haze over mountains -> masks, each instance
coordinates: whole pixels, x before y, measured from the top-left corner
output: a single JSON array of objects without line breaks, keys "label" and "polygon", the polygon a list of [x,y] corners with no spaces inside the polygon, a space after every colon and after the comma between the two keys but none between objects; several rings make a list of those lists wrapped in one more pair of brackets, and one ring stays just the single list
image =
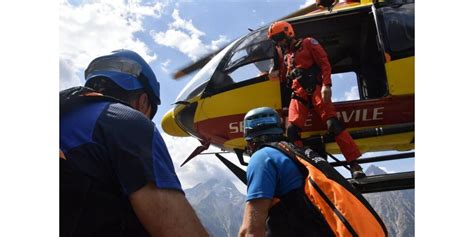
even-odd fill
[{"label": "haze over mountains", "polygon": [[[389,236],[398,237],[410,237],[414,236],[415,221],[414,214],[414,189],[405,190],[363,194],[373,207],[379,214],[383,220],[389,232]],[[366,175],[373,175],[386,174],[383,170],[372,164],[366,171]]]},{"label": "haze over mountains", "polygon": [[197,214],[211,236],[218,237],[233,237],[237,236],[241,223],[243,214],[245,199],[245,195],[239,192],[232,182],[226,179],[221,179],[221,180],[213,178],[204,183],[199,184],[190,189],[185,190],[186,196],[195,210]]},{"label": "haze over mountains", "polygon": [[[226,179],[219,179],[213,178],[205,182],[185,190],[186,196],[211,236],[218,237],[236,237],[241,224],[245,202],[245,195],[239,192],[232,182]],[[381,217],[386,225],[390,237],[410,237],[414,236],[414,190],[403,190],[401,191],[393,191],[387,192],[366,194],[364,195]],[[367,175],[375,175],[386,173],[381,169],[373,165],[366,170]]]}]

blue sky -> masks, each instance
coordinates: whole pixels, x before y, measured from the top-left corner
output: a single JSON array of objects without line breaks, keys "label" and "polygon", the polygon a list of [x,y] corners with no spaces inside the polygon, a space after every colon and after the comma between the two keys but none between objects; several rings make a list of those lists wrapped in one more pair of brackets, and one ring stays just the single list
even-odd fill
[{"label": "blue sky", "polygon": [[[134,50],[143,56],[152,67],[161,85],[161,97],[162,103],[154,119],[159,129],[162,116],[170,109],[180,91],[192,77],[191,75],[177,81],[171,78],[172,73],[184,66],[217,49],[248,32],[248,28],[255,29],[260,27],[314,2],[310,0],[291,1],[287,0],[269,0],[263,1],[241,0],[213,0],[193,1],[189,0],[173,1],[117,1],[113,0],[83,1],[60,1],[59,16],[59,45],[60,89],[84,84],[83,70],[92,59],[116,49],[125,48]],[[236,184],[240,183],[212,156],[201,156],[183,167],[177,167],[198,144],[196,140],[189,138],[173,138],[163,134],[175,163],[175,167],[184,187],[188,188],[213,176],[224,175],[230,177]],[[354,99],[358,99],[355,78],[351,76],[334,75],[333,79],[335,83],[333,97],[335,101]],[[388,172],[414,170],[414,160],[410,159],[406,161],[377,163]],[[364,154],[365,157],[382,154],[380,153]],[[339,169],[345,175],[349,174],[343,169]],[[240,190],[244,192],[245,187],[239,186]],[[233,160],[232,155],[228,155]]]}]

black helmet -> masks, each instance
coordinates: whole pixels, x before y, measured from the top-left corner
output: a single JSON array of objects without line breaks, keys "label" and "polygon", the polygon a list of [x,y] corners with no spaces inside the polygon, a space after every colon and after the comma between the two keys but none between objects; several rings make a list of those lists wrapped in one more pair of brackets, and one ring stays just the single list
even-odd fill
[{"label": "black helmet", "polygon": [[263,135],[282,135],[284,131],[282,127],[282,121],[278,113],[273,109],[269,107],[261,107],[250,110],[245,116],[244,119],[244,137],[246,141],[250,141],[256,137]]}]

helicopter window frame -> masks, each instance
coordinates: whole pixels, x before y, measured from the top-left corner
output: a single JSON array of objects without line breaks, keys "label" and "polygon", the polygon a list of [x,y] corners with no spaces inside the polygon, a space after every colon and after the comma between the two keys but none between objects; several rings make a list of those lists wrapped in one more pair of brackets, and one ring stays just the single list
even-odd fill
[{"label": "helicopter window frame", "polygon": [[[246,47],[242,47],[238,48],[234,51],[235,50],[231,50],[231,54],[230,57],[223,70],[223,72],[226,72],[233,71],[238,68],[246,65],[249,64],[269,59],[278,60],[276,51],[274,43],[270,40],[266,39],[266,40],[259,41],[255,43],[247,45]],[[253,58],[252,59],[251,54],[247,54],[247,55],[248,56],[239,58],[235,61],[231,61],[234,56],[238,53],[248,49],[249,48],[253,46],[259,46],[258,48],[254,49],[253,53],[258,49],[265,47],[264,52],[263,57],[257,57]],[[272,51],[271,55],[270,53],[269,55],[268,51]],[[262,46],[262,43],[267,44]],[[250,58],[252,60],[247,60]]]},{"label": "helicopter window frame", "polygon": [[[203,92],[202,97],[209,97],[220,93],[252,84],[262,82],[269,80],[266,74],[259,75],[235,82],[234,83],[233,79],[228,75],[237,70],[250,64],[254,64],[261,61],[268,60],[273,60],[273,65],[269,66],[268,70],[274,65],[277,55],[276,49],[270,39],[266,39],[266,26],[259,29],[254,31],[243,37],[232,47],[222,59],[220,63],[217,67],[209,82]],[[238,52],[256,45],[261,45],[263,41],[268,41],[270,45],[265,52],[272,49],[272,53],[270,56],[268,54],[259,54],[264,56],[262,57],[256,57],[249,61],[245,61],[248,57],[235,63],[231,64],[233,56]],[[258,37],[263,35],[265,36],[264,38],[256,42],[254,42]]]},{"label": "helicopter window frame", "polygon": [[[215,72],[214,77],[208,84],[203,94],[203,97],[207,97],[210,96],[231,90],[249,85],[256,83],[263,82],[269,80],[267,74],[257,75],[241,80],[236,81],[229,75],[233,72],[248,65],[258,62],[266,60],[273,60],[268,58],[263,60],[259,60],[235,67],[230,70],[225,71]],[[220,86],[215,86],[215,81],[220,81]],[[228,81],[225,83],[221,82],[223,81]],[[225,79],[218,79],[220,78],[227,78]]]},{"label": "helicopter window frame", "polygon": [[[264,81],[266,80],[261,80],[266,79],[267,75],[267,72],[273,67],[274,63],[274,58],[263,58],[265,59],[261,59],[244,64],[240,65],[239,67],[235,67],[225,71],[223,73],[227,74],[233,81],[234,79],[234,85],[238,85],[235,88],[245,85],[255,83],[256,81],[255,79],[258,79],[257,81]],[[239,77],[232,76],[233,73],[239,70],[260,62],[266,62],[264,61],[269,61],[265,64],[268,64],[268,71],[260,71],[260,69],[257,65],[253,65],[256,67],[256,73],[251,74],[255,76],[245,77],[247,78],[243,79]],[[250,81],[250,83],[245,83],[243,82]],[[259,80],[260,77],[264,77],[263,78]],[[224,87],[224,89],[226,88],[228,87]]]},{"label": "helicopter window frame", "polygon": [[222,62],[226,60],[226,57],[229,51],[230,51],[243,39],[241,38],[231,43],[223,49],[206,64],[191,80],[181,91],[178,95],[175,101],[178,102],[182,101],[186,101],[194,97],[199,95],[204,96],[206,92],[206,89],[211,81]]}]

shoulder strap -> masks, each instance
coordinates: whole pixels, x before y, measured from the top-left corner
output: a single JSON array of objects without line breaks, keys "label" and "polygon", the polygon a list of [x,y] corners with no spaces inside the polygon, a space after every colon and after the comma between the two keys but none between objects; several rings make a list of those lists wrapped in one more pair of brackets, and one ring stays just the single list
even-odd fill
[{"label": "shoulder strap", "polygon": [[304,39],[300,39],[295,43],[294,48],[295,51],[299,49],[302,45]]},{"label": "shoulder strap", "polygon": [[290,157],[290,158],[295,159],[297,155],[298,157],[302,158],[313,165],[314,165],[318,162],[326,160],[316,152],[309,148],[301,148],[297,147],[291,143],[284,141],[280,141],[282,142],[277,142],[264,144],[264,146],[268,146],[272,147],[281,151]]},{"label": "shoulder strap", "polygon": [[59,95],[60,99],[60,116],[68,112],[73,108],[81,104],[93,102],[103,101],[107,101],[119,103],[129,106],[129,104],[123,101],[110,96],[104,95],[90,88],[81,86],[77,86],[61,91]]},{"label": "shoulder strap", "polygon": [[267,143],[261,146],[263,147],[265,146],[274,148],[280,151],[286,155],[292,160],[296,163],[298,168],[305,178],[307,176],[308,172],[307,168],[298,160],[297,156],[307,160],[307,158],[303,151],[301,151],[301,149],[296,147],[292,144],[284,141],[279,141],[281,142],[277,142]]}]

